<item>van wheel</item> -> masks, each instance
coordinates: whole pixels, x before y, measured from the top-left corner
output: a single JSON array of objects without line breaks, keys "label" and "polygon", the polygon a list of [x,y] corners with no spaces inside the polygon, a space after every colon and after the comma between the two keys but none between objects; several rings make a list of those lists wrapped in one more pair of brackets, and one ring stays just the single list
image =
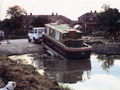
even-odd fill
[{"label": "van wheel", "polygon": [[36,44],[37,42],[37,41],[34,37],[33,39],[33,43]]},{"label": "van wheel", "polygon": [[28,37],[28,42],[31,42],[31,40],[29,36]]}]

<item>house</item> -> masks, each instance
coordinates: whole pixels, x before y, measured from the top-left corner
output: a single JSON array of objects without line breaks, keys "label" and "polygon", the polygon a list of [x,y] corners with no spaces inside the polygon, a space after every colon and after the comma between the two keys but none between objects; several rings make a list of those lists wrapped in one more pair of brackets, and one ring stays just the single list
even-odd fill
[{"label": "house", "polygon": [[[48,18],[50,20],[51,23],[53,23],[56,22],[57,20],[60,20],[62,24],[63,23],[63,24],[67,24],[70,25],[73,24],[73,21],[70,19],[62,15],[59,15],[56,13],[56,14],[52,13],[51,15],[44,15],[44,16],[48,16]],[[30,15],[27,15],[27,14],[24,16],[24,26],[28,27],[31,26],[31,23],[37,17],[41,15],[32,15],[32,13],[30,13]],[[43,15],[42,16],[43,16]]]},{"label": "house", "polygon": [[30,27],[31,25],[32,20],[33,21],[36,16],[34,14],[33,16],[31,12],[30,15],[26,15],[28,14],[24,15],[24,24],[22,24],[26,27]]},{"label": "house", "polygon": [[[82,30],[83,32],[88,30],[91,29],[95,29],[99,27],[100,26],[100,22],[97,17],[97,12],[95,11],[96,12],[89,11],[91,12],[88,12],[84,14],[79,17],[78,18],[78,22],[77,20],[75,21],[68,18],[62,15],[58,15],[57,13],[53,13],[50,15],[42,15],[43,16],[48,16],[48,18],[52,24],[53,23],[56,22],[58,20],[60,20],[62,24],[66,24],[72,26],[72,25],[76,25],[76,23],[78,27],[76,29]],[[24,26],[26,27],[30,27],[31,26],[31,22],[37,17],[41,15],[33,15],[32,14],[31,12],[30,15],[27,15],[27,13],[24,17]]]},{"label": "house", "polygon": [[90,29],[95,29],[99,27],[100,27],[100,22],[98,18],[97,17],[97,12],[96,11],[94,12],[90,11],[90,12],[84,14],[79,17],[78,18],[78,22],[82,27],[82,31],[86,31]]}]

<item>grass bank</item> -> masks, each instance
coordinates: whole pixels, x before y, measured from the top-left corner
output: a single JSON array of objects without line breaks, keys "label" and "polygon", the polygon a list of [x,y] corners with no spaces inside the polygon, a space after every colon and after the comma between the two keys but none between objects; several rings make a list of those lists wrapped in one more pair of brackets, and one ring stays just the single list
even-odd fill
[{"label": "grass bank", "polygon": [[32,65],[18,64],[17,62],[10,59],[9,59],[7,55],[0,55],[0,88],[5,86],[6,85],[8,81],[14,81],[18,84],[17,85],[15,89],[16,90],[69,90],[71,89],[67,87],[63,87],[58,84],[55,80],[52,80],[40,75]]}]

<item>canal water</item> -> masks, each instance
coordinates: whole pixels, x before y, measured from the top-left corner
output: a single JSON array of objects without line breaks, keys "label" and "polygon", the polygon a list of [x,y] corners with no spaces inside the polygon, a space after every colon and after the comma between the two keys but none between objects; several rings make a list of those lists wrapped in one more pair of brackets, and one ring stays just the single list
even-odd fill
[{"label": "canal water", "polygon": [[57,80],[60,84],[62,84],[66,85],[72,89],[75,90],[119,90],[120,86],[120,56],[118,55],[114,55],[109,56],[103,55],[98,55],[92,54],[90,60],[71,61],[67,61],[60,59],[62,58],[53,57],[49,57],[45,59],[42,58],[36,54],[26,54],[24,55],[15,56],[11,56],[9,57],[17,61],[19,63],[31,64],[43,75],[44,75],[49,78]]}]

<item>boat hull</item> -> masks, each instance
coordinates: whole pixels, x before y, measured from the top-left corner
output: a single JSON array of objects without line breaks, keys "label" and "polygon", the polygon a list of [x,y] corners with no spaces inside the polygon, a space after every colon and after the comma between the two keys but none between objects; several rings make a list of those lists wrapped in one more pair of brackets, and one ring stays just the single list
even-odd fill
[{"label": "boat hull", "polygon": [[77,60],[90,59],[91,50],[91,46],[88,45],[84,43],[83,47],[84,46],[85,47],[76,48],[66,47],[66,46],[61,44],[61,43],[58,42],[53,39],[52,40],[49,36],[43,35],[43,41],[42,41],[45,48],[46,48],[52,51],[54,54],[59,56],[67,60]]}]

